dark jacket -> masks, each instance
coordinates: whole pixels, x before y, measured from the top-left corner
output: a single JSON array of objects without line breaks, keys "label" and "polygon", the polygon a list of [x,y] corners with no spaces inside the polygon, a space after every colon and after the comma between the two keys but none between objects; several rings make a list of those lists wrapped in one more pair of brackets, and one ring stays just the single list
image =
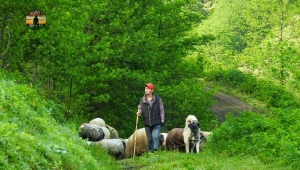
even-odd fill
[{"label": "dark jacket", "polygon": [[142,97],[141,100],[141,108],[143,116],[143,121],[144,125],[153,126],[161,123],[160,111],[159,102],[161,100],[159,96],[153,95],[153,102],[152,107],[151,107],[146,98],[146,96]]}]

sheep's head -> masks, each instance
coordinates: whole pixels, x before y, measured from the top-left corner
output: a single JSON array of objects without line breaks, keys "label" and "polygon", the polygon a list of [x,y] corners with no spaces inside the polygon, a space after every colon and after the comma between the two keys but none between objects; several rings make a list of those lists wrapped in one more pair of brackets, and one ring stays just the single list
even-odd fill
[{"label": "sheep's head", "polygon": [[82,123],[80,127],[79,128],[81,131],[87,123]]}]

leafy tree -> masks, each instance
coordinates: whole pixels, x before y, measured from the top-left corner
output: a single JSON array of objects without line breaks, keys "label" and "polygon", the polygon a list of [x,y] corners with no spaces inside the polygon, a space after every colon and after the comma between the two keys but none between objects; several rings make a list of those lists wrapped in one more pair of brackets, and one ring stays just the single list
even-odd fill
[{"label": "leafy tree", "polygon": [[[39,90],[40,94],[66,106],[65,118],[82,122],[97,117],[101,117],[109,124],[115,127],[121,125],[121,135],[127,135],[132,132],[134,125],[128,125],[123,122],[134,122],[138,102],[143,93],[144,84],[150,81],[161,87],[166,86],[171,87],[186,78],[193,78],[201,75],[203,63],[200,58],[195,60],[200,62],[190,65],[192,60],[185,60],[186,57],[194,47],[204,39],[195,35],[188,36],[190,30],[203,19],[203,11],[199,2],[193,0],[185,1],[178,0],[174,1],[120,1],[116,2],[106,1],[97,2],[84,0],[76,2],[66,0],[60,1],[60,6],[56,6],[57,0],[28,5],[28,9],[22,9],[23,1],[18,4],[9,1],[5,2],[5,8],[9,7],[14,10],[19,10],[20,14],[19,21],[34,7],[46,13],[47,21],[45,28],[40,30],[32,30],[25,27],[19,28],[12,32],[12,40],[12,44],[9,50],[5,55],[5,63],[16,63],[5,68],[9,71],[14,70],[20,76],[17,81],[30,83]],[[6,30],[14,23],[10,22],[5,28]],[[10,15],[14,13],[9,10],[5,10]],[[8,57],[15,54],[16,58]],[[3,61],[2,68],[6,67]]]}]

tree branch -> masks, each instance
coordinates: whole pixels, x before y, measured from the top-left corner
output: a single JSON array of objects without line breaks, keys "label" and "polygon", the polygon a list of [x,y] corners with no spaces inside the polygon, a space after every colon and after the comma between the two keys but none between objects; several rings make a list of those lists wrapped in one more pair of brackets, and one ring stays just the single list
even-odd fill
[{"label": "tree branch", "polygon": [[6,25],[5,22],[6,24],[7,15],[5,14],[3,14],[2,25],[1,23],[0,37],[0,43],[3,38],[4,34],[4,29]]},{"label": "tree branch", "polygon": [[2,59],[7,52],[10,46],[11,40],[11,35],[8,27],[6,31],[6,32],[8,35],[8,40],[6,48],[4,52],[0,55],[0,59]]}]

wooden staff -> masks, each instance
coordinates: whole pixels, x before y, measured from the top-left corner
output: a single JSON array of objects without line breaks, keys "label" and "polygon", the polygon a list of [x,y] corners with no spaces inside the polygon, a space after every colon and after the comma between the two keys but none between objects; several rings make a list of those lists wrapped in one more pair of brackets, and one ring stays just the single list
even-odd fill
[{"label": "wooden staff", "polygon": [[134,136],[134,145],[133,158],[135,156],[136,142],[136,135],[138,123],[138,116],[137,114],[136,122],[136,126]]}]

